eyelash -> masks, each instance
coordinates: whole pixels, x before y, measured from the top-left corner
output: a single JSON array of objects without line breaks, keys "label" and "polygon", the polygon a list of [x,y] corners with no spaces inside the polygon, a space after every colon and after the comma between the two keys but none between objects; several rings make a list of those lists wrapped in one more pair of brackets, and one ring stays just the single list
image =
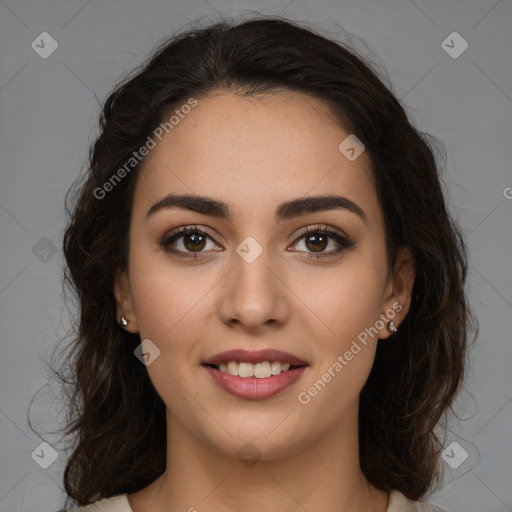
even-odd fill
[{"label": "eyelash", "polygon": [[[318,253],[307,253],[306,258],[316,260],[331,257],[345,250],[353,247],[356,245],[347,237],[326,225],[324,227],[306,228],[301,231],[293,244],[294,245],[304,238],[314,235],[324,235],[333,239],[338,243],[340,247],[334,251]],[[205,235],[212,240],[218,245],[213,235],[206,230],[200,229],[195,225],[180,227],[173,231],[165,235],[160,239],[159,244],[164,251],[186,259],[199,259],[204,252],[190,253],[185,253],[182,251],[170,248],[171,244],[180,238],[188,234],[194,234]]]}]

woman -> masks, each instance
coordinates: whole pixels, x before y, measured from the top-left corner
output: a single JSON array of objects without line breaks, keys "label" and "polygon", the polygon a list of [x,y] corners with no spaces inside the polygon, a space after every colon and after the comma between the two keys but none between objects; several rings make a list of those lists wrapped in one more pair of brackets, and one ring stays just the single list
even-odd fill
[{"label": "woman", "polygon": [[470,314],[464,289],[467,268],[464,242],[448,211],[432,146],[410,123],[400,103],[365,62],[350,49],[305,27],[274,16],[192,30],[168,40],[144,67],[118,85],[105,104],[87,175],[78,183],[64,242],[68,282],[76,292],[80,308],[80,319],[70,367],[76,383],[71,400],[73,419],[66,433],[78,436],[64,474],[65,490],[81,511],[155,512],[172,511],[374,511],[443,510],[421,499],[440,479],[439,456],[443,442],[437,435],[463,382]]}]

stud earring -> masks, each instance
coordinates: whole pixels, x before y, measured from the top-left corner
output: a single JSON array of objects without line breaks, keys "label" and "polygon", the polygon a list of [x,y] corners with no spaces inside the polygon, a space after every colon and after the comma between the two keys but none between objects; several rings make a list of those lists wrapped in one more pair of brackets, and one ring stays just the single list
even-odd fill
[{"label": "stud earring", "polygon": [[387,327],[391,332],[396,333],[397,331],[398,330],[394,321],[389,321],[387,325]]},{"label": "stud earring", "polygon": [[128,325],[128,321],[123,315],[121,318],[121,323],[123,327],[127,327]]}]

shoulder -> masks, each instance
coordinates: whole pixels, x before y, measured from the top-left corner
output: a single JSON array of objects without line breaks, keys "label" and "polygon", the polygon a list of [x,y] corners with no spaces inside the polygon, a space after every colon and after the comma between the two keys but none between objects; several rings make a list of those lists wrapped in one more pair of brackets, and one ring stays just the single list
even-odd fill
[{"label": "shoulder", "polygon": [[447,510],[427,501],[417,501],[409,500],[405,495],[394,489],[390,494],[389,504],[386,512],[448,512]]},{"label": "shoulder", "polygon": [[69,512],[133,512],[130,506],[128,500],[126,492],[125,494],[122,494],[100,500],[88,505],[75,509]]}]

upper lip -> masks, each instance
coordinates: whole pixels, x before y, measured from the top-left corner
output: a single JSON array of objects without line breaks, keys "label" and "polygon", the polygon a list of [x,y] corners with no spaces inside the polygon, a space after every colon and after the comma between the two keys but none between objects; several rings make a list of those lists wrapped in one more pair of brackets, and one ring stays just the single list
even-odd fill
[{"label": "upper lip", "polygon": [[202,364],[213,364],[217,365],[221,363],[227,363],[231,361],[254,363],[254,364],[266,361],[278,361],[282,363],[288,363],[294,366],[299,366],[306,365],[306,362],[294,355],[286,352],[274,349],[265,349],[254,351],[250,351],[242,349],[235,349],[216,354],[216,355],[202,362]]}]

